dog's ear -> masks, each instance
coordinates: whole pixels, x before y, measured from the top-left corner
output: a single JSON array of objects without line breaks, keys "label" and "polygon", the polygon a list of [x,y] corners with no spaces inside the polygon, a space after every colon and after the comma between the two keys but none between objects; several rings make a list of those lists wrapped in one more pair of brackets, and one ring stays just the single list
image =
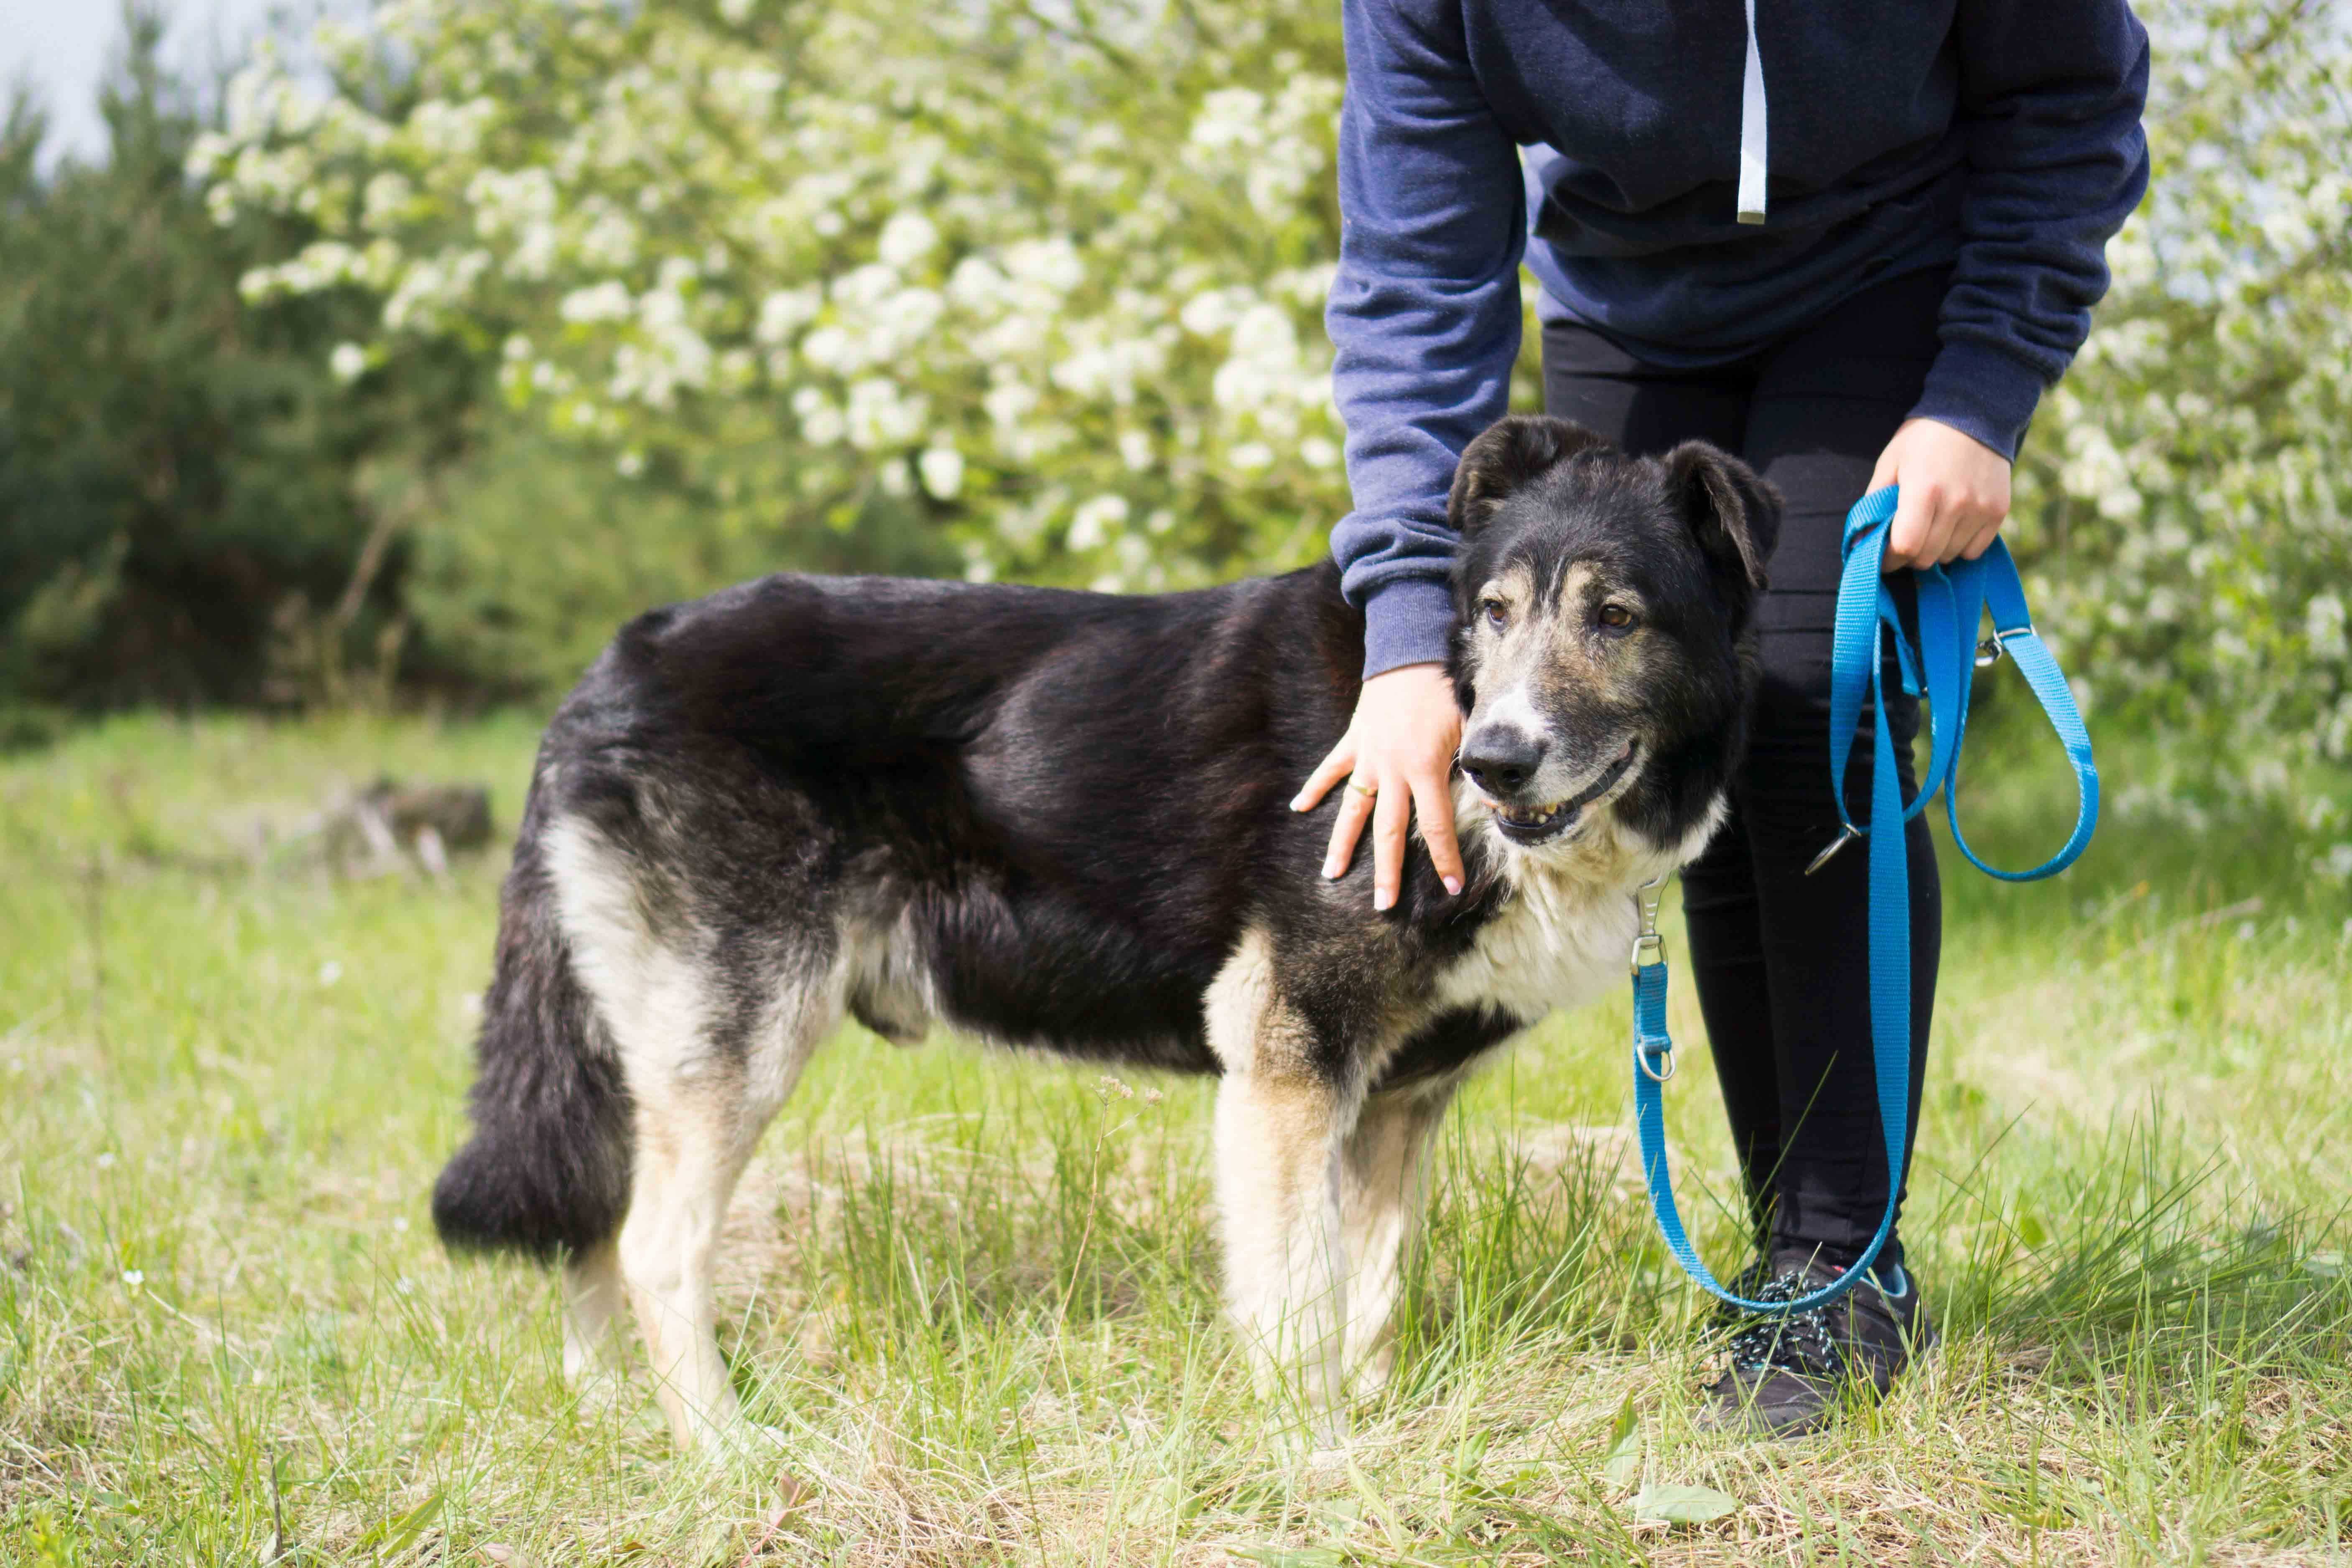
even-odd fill
[{"label": "dog's ear", "polygon": [[1558,463],[1578,453],[1607,445],[1600,436],[1569,421],[1540,416],[1512,416],[1500,420],[1473,440],[1459,459],[1449,499],[1448,521],[1456,533],[1465,539],[1482,528],[1505,499]]},{"label": "dog's ear", "polygon": [[1663,458],[1668,492],[1707,561],[1711,574],[1734,616],[1743,623],[1753,600],[1767,585],[1766,567],[1779,534],[1782,505],[1778,491],[1746,464],[1706,442],[1693,440],[1678,445]]}]

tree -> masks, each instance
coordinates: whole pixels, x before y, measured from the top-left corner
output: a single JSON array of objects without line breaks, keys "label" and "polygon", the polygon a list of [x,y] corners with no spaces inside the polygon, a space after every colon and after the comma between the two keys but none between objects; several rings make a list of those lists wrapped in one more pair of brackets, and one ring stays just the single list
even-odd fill
[{"label": "tree", "polygon": [[158,15],[130,10],[122,58],[101,94],[110,154],[97,167],[67,162],[47,181],[35,173],[42,118],[20,97],[0,142],[0,690],[52,700],[96,704],[258,700],[268,694],[274,641],[333,635],[373,644],[396,622],[398,567],[380,512],[401,503],[403,469],[387,458],[446,442],[467,374],[445,348],[419,353],[417,373],[398,395],[352,397],[328,371],[326,347],[373,315],[373,301],[320,293],[251,310],[240,305],[236,281],[258,258],[302,243],[299,220],[257,211],[223,229],[183,169],[201,123],[190,92],[160,66]]}]

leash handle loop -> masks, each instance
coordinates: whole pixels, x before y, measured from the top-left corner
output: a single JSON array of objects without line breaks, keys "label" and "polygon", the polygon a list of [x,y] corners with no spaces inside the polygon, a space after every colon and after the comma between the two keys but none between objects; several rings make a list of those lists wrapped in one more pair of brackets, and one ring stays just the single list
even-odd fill
[{"label": "leash handle loop", "polygon": [[[1764,1302],[1736,1296],[1716,1279],[1690,1243],[1676,1208],[1665,1152],[1662,1087],[1673,1072],[1673,1046],[1666,1019],[1667,972],[1656,922],[1658,882],[1635,895],[1639,925],[1633,958],[1635,1118],[1648,1191],[1661,1235],[1676,1261],[1697,1284],[1727,1303],[1769,1317],[1803,1312],[1834,1300],[1868,1277],[1895,1225],[1908,1160],[1911,948],[1904,825],[1942,792],[1953,840],[1972,865],[2000,880],[2021,883],[2056,875],[2077,858],[2095,830],[2100,788],[2086,729],[2059,666],[2033,628],[2014,559],[1998,539],[1979,560],[1913,570],[1917,637],[1907,633],[1882,566],[1899,491],[1889,486],[1862,497],[1845,520],[1843,567],[1835,612],[1830,707],[1830,776],[1843,832],[1806,868],[1810,876],[1856,837],[1868,842],[1869,985],[1874,1069],[1889,1185],[1886,1207],[1874,1237],[1857,1259],[1832,1281],[1793,1300]],[[2078,816],[2066,843],[2047,862],[2022,872],[1991,868],[1969,846],[1958,826],[1956,786],[1973,672],[2005,651],[2017,665],[2066,751],[2077,781]],[[1895,677],[1906,692],[1927,697],[1930,717],[1930,760],[1911,801],[1903,801],[1885,704],[1888,632],[1893,632]],[[1844,781],[1866,698],[1871,710],[1872,781],[1867,828],[1848,816]],[[1979,644],[1978,624],[1990,614],[1994,635]]]}]

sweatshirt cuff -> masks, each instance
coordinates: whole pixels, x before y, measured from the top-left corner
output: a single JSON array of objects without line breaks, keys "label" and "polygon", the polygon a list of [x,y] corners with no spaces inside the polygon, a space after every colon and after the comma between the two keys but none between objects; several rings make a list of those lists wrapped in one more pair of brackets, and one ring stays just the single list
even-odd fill
[{"label": "sweatshirt cuff", "polygon": [[1919,398],[1908,416],[1930,418],[1961,431],[2013,462],[2024,434],[2047,384],[2040,370],[2018,357],[1969,339],[1947,340],[1931,366]]},{"label": "sweatshirt cuff", "polygon": [[1363,678],[1367,679],[1391,669],[1415,664],[1446,662],[1455,619],[1451,589],[1445,581],[1427,577],[1409,576],[1391,579],[1376,589],[1363,605],[1366,630]]}]

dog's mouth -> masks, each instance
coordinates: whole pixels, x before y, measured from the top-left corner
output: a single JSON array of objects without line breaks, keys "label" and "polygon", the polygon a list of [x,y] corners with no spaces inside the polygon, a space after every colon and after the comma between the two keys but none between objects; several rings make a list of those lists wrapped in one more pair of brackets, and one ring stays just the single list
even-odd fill
[{"label": "dog's mouth", "polygon": [[1579,823],[1587,807],[1615,787],[1627,775],[1638,753],[1638,742],[1629,741],[1624,752],[1583,789],[1571,797],[1547,805],[1510,805],[1488,800],[1496,826],[1509,841],[1527,847],[1558,837]]}]

